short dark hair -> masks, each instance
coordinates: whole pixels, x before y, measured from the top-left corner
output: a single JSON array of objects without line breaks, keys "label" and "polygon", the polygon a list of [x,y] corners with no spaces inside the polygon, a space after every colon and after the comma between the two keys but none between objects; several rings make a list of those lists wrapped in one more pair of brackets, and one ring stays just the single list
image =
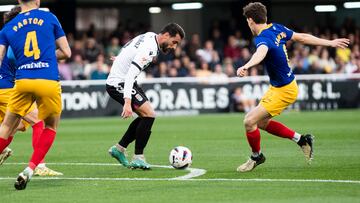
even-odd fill
[{"label": "short dark hair", "polygon": [[182,27],[176,23],[170,23],[168,24],[162,29],[160,33],[162,34],[166,33],[166,32],[170,34],[171,37],[175,37],[177,33],[178,34],[179,34],[182,40],[183,39],[185,38],[185,33]]},{"label": "short dark hair", "polygon": [[3,14],[3,18],[4,24],[8,23],[10,21],[15,17],[21,12],[21,8],[20,6],[16,6],[14,7],[9,11]]},{"label": "short dark hair", "polygon": [[251,18],[257,24],[262,24],[267,22],[267,10],[265,6],[262,3],[258,2],[252,2],[254,3],[250,3],[243,8],[243,15],[247,18]]}]

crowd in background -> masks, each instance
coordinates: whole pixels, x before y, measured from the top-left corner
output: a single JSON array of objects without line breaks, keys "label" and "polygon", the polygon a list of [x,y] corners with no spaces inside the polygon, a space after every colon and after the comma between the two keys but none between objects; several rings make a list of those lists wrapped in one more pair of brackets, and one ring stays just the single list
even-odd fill
[{"label": "crowd in background", "polygon": [[[165,55],[160,54],[156,61],[142,73],[142,78],[176,77],[200,77],[209,78],[212,83],[227,81],[229,77],[235,77],[237,68],[245,64],[250,58],[255,49],[252,37],[248,39],[243,36],[243,32],[235,26],[226,26],[215,20],[206,39],[202,39],[199,34],[194,34],[186,38],[173,54]],[[120,24],[113,32],[106,35],[99,33],[93,25],[89,30],[76,37],[71,33],[67,35],[73,54],[71,60],[59,62],[59,69],[62,80],[106,79],[112,65],[111,57],[117,56],[123,46],[134,37],[149,30],[147,26],[141,25],[137,26],[133,23]],[[296,31],[310,33],[321,38],[332,39],[343,37],[350,38],[350,46],[345,49],[337,49],[329,47],[307,46],[289,41],[287,45],[289,62],[295,74],[360,73],[360,29],[352,19],[348,17],[340,28],[329,28],[315,27],[310,29],[305,27],[288,26]],[[242,94],[242,87],[237,87],[231,94],[232,107],[234,111],[248,111],[254,107],[256,103],[255,99]],[[254,76],[266,74],[266,70],[261,63],[255,68],[251,68],[248,74]],[[230,25],[236,25],[236,23],[230,23]]]},{"label": "crowd in background", "polygon": [[[215,22],[210,30],[208,38],[202,39],[199,34],[194,34],[186,37],[182,44],[171,54],[166,56],[161,54],[157,59],[144,73],[144,77],[210,77],[220,81],[226,78],[235,76],[237,68],[246,63],[250,58],[255,49],[252,40],[244,38],[241,30],[237,28],[224,30],[219,24]],[[71,60],[60,62],[59,67],[62,80],[106,79],[112,63],[109,57],[116,56],[120,51],[122,46],[135,36],[148,30],[146,26],[135,26],[130,23],[130,25],[126,25],[119,24],[118,28],[107,36],[100,37],[95,27],[92,26],[88,31],[76,37],[71,33],[67,36],[73,52]],[[342,27],[335,29],[327,29],[316,27],[310,29],[304,28],[300,28],[293,29],[299,32],[307,32],[323,38],[330,39],[341,37],[345,37],[349,38],[351,42],[349,48],[343,49],[338,49],[315,46],[308,46],[289,41],[287,45],[289,60],[295,74],[315,74],[338,73],[349,73],[360,72],[360,29],[355,26],[355,22],[349,18],[344,22]],[[250,69],[249,75],[262,75],[266,74],[266,70],[261,64],[258,67]]]}]

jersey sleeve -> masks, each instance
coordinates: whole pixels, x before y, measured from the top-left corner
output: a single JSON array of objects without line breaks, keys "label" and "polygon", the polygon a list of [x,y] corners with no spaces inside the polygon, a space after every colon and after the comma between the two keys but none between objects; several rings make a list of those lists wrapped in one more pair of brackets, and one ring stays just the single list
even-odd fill
[{"label": "jersey sleeve", "polygon": [[286,40],[287,41],[291,39],[294,32],[294,31],[282,25],[279,26],[283,29],[281,30],[286,33],[285,41]]},{"label": "jersey sleeve", "polygon": [[256,48],[257,48],[262,45],[264,45],[268,47],[269,49],[271,46],[271,44],[268,38],[264,37],[260,36],[262,37],[257,37],[255,38],[255,42]]},{"label": "jersey sleeve", "polygon": [[149,63],[151,63],[153,59],[152,53],[154,52],[148,49],[144,49],[138,53],[134,58],[132,62],[133,66],[134,65],[141,71],[149,65]]},{"label": "jersey sleeve", "polygon": [[1,32],[0,30],[0,45],[3,45],[7,47],[8,46],[8,42],[6,37],[5,32],[3,29]]},{"label": "jersey sleeve", "polygon": [[51,14],[53,19],[54,31],[54,35],[56,40],[57,39],[61,37],[65,36],[65,34],[60,23],[55,15]]}]

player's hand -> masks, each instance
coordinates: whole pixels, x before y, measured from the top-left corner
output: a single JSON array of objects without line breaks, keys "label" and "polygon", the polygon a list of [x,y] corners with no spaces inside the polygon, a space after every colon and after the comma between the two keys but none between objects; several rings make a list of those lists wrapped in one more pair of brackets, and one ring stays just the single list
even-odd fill
[{"label": "player's hand", "polygon": [[121,116],[123,119],[129,118],[132,117],[133,112],[132,110],[131,103],[128,103],[126,101],[123,107],[123,110]]},{"label": "player's hand", "polygon": [[348,46],[350,42],[350,40],[346,38],[341,38],[337,39],[331,40],[331,46],[337,48],[344,48],[348,47]]},{"label": "player's hand", "polygon": [[245,76],[247,72],[247,68],[243,66],[237,69],[237,76],[242,77],[244,77]]}]

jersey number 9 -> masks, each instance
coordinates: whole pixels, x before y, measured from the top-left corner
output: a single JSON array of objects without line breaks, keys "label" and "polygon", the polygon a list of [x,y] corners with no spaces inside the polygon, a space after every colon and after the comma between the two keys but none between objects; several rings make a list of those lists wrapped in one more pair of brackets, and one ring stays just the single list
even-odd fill
[{"label": "jersey number 9", "polygon": [[[40,50],[38,46],[38,43],[36,35],[36,31],[32,31],[27,33],[24,48],[24,55],[27,57],[34,57],[35,61],[36,60],[40,58]],[[30,43],[32,46],[32,50],[30,50]]]}]

